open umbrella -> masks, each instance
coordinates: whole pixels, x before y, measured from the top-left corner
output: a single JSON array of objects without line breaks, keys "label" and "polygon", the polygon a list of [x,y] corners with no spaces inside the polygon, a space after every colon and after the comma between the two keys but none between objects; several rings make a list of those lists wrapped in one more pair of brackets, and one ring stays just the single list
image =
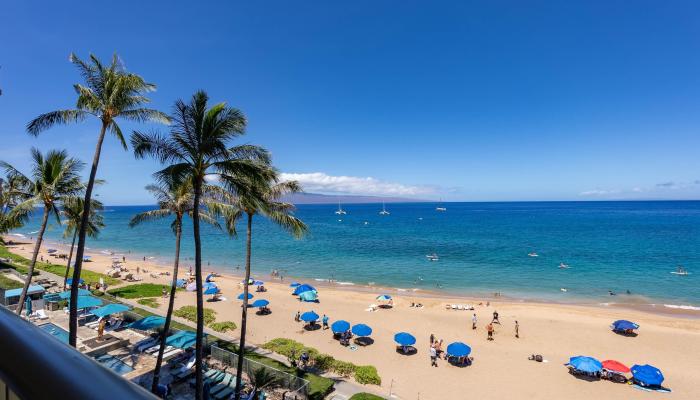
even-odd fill
[{"label": "open umbrella", "polygon": [[[73,278],[68,278],[66,282],[68,286],[72,286],[73,282]],[[80,285],[84,283],[84,281],[82,278],[78,280],[79,284]]]},{"label": "open umbrella", "polygon": [[317,301],[318,297],[318,296],[315,291],[307,291],[299,294],[299,298],[303,301],[308,302],[313,302]]},{"label": "open umbrella", "polygon": [[664,377],[661,371],[657,368],[653,366],[647,364],[645,365],[633,365],[631,370],[634,380],[643,385],[650,386],[659,386],[664,381]]},{"label": "open umbrella", "polygon": [[47,252],[47,253],[51,254],[57,252],[57,249],[56,249],[50,248],[52,249],[48,249]]},{"label": "open umbrella", "polygon": [[215,276],[213,275],[215,274],[209,274],[205,279],[206,282],[210,282],[210,279]]},{"label": "open umbrella", "polygon": [[184,279],[177,279],[176,283],[176,287],[184,287],[187,281]]},{"label": "open umbrella", "polygon": [[471,347],[461,342],[455,342],[448,345],[446,349],[446,353],[450,356],[459,357],[465,357],[471,353]]},{"label": "open umbrella", "polygon": [[186,291],[187,291],[191,292],[196,290],[197,287],[196,282],[192,282],[186,286]]},{"label": "open umbrella", "polygon": [[[78,296],[77,309],[82,309],[86,308],[95,307],[102,305],[103,303],[101,300],[95,297],[91,296]],[[70,305],[70,300],[69,303]]]},{"label": "open umbrella", "polygon": [[372,332],[372,328],[367,325],[363,324],[357,324],[353,326],[351,332],[355,335],[359,337],[366,337],[370,336]]},{"label": "open umbrella", "polygon": [[104,306],[93,310],[92,309],[91,314],[95,315],[98,317],[104,317],[109,315],[118,313],[126,311],[131,308],[127,306],[122,304],[108,304]]},{"label": "open umbrella", "polygon": [[260,286],[264,285],[264,282],[259,280],[254,280],[252,284],[256,286]]},{"label": "open umbrella", "polygon": [[[237,299],[242,300],[244,299],[244,293],[242,293],[238,295]],[[253,298],[253,295],[250,293],[248,293],[247,299],[249,300]]]},{"label": "open umbrella", "polygon": [[300,283],[296,282],[291,282],[289,286],[293,288],[295,288],[301,285]]},{"label": "open umbrella", "polygon": [[639,325],[633,322],[626,320],[617,320],[612,323],[611,327],[613,331],[621,331],[634,330],[639,328]]},{"label": "open umbrella", "polygon": [[585,356],[576,356],[570,358],[569,365],[575,369],[583,372],[590,373],[594,373],[602,371],[602,363],[598,360],[594,358]]},{"label": "open umbrella", "polygon": [[400,333],[395,334],[394,339],[395,342],[402,346],[410,346],[414,344],[415,344],[416,340],[414,336],[408,333],[404,332],[400,332]]},{"label": "open umbrella", "polygon": [[195,332],[187,331],[182,330],[166,338],[166,345],[185,349],[193,346],[196,342],[196,336]]},{"label": "open umbrella", "polygon": [[333,333],[341,333],[345,332],[350,329],[350,323],[346,321],[342,320],[337,320],[339,321],[335,321],[331,326],[331,329]]},{"label": "open umbrella", "polygon": [[165,324],[165,318],[160,316],[152,315],[136,321],[128,325],[129,328],[145,331],[159,327]]},{"label": "open umbrella", "polygon": [[313,322],[318,320],[320,316],[316,313],[312,311],[308,311],[308,312],[303,313],[300,317],[301,320],[305,322]]},{"label": "open umbrella", "polygon": [[605,360],[603,361],[602,362],[602,367],[607,370],[609,371],[621,373],[628,373],[630,372],[630,368],[619,362],[614,360]]},{"label": "open umbrella", "polygon": [[[62,299],[69,299],[71,296],[71,291],[63,291],[65,292],[61,292],[57,295]],[[80,296],[91,295],[91,292],[85,289],[78,289],[78,295]]]},{"label": "open umbrella", "polygon": [[255,308],[264,307],[268,306],[270,302],[267,300],[263,299],[259,299],[255,301],[249,306]]},{"label": "open umbrella", "polygon": [[376,297],[376,300],[381,301],[389,301],[393,298],[391,296],[386,294],[383,294]]},{"label": "open umbrella", "polygon": [[206,295],[214,295],[219,293],[220,292],[219,288],[215,286],[212,286],[204,290],[203,294]]}]

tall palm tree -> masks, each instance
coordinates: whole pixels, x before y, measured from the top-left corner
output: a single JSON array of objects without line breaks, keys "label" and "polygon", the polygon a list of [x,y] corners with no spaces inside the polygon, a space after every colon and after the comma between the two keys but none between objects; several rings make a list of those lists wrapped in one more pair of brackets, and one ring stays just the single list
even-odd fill
[{"label": "tall palm tree", "polygon": [[193,207],[192,214],[195,249],[195,265],[197,320],[197,326],[195,352],[196,356],[196,398],[200,400],[203,395],[203,307],[200,223],[200,205],[205,177],[210,176],[214,179],[225,176],[234,183],[241,179],[257,181],[266,178],[266,170],[259,165],[269,163],[269,155],[264,149],[251,145],[241,145],[227,147],[231,140],[244,134],[246,119],[238,109],[227,107],[224,102],[208,107],[208,96],[203,90],[194,94],[188,104],[179,99],[175,104],[171,117],[172,122],[169,135],[165,136],[157,132],[146,134],[136,131],[132,133],[131,141],[136,157],[140,158],[150,155],[158,159],[162,164],[171,164],[154,175],[160,180],[171,180],[177,184],[187,181],[191,182],[193,190]]},{"label": "tall palm tree", "polygon": [[5,169],[7,175],[20,176],[29,183],[27,195],[32,195],[28,199],[19,204],[13,209],[12,213],[28,213],[38,205],[43,205],[42,218],[31,260],[17,309],[17,314],[20,314],[23,308],[26,294],[30,285],[36,262],[48,221],[49,217],[53,214],[60,225],[60,216],[59,205],[66,198],[80,193],[84,186],[81,182],[79,172],[83,167],[83,163],[74,158],[70,158],[65,150],[52,150],[43,155],[38,149],[31,148],[32,166],[31,179],[6,162],[0,162],[0,166]]},{"label": "tall palm tree", "polygon": [[[64,217],[66,227],[63,234],[64,239],[72,236],[72,241],[66,266],[64,277],[63,290],[65,290],[70,269],[74,248],[82,218],[84,207],[83,203],[84,199],[79,196],[67,197],[63,202],[61,212]],[[103,210],[103,205],[100,201],[92,199],[90,209],[90,216],[86,231],[87,236],[94,238],[98,236],[100,229],[104,227],[104,217],[98,212]]]},{"label": "tall palm tree", "polygon": [[29,217],[29,213],[15,214],[10,213],[18,204],[32,196],[28,194],[28,188],[29,182],[22,176],[9,174],[5,179],[0,178],[0,234],[4,234],[23,225]]},{"label": "tall palm tree", "polygon": [[[78,96],[75,109],[67,109],[54,111],[42,114],[27,124],[28,133],[35,136],[55,125],[75,123],[83,121],[89,117],[96,117],[100,122],[101,128],[98,136],[87,186],[84,193],[84,208],[80,225],[73,280],[79,281],[81,273],[88,222],[90,214],[91,199],[105,134],[108,130],[115,135],[125,149],[127,145],[117,121],[119,119],[141,122],[153,121],[168,123],[167,116],[159,111],[141,107],[150,101],[145,94],[155,90],[155,85],[147,82],[140,76],[127,72],[116,53],[109,65],[105,65],[95,56],[91,54],[89,62],[85,62],[72,53],[69,60],[78,68],[86,84],[73,84]],[[69,323],[69,345],[76,347],[77,321],[77,309],[78,287],[73,285],[71,292]]]},{"label": "tall palm tree", "polygon": [[230,185],[228,179],[223,180],[224,184],[233,194],[230,198],[232,208],[224,215],[230,232],[233,226],[241,218],[245,216],[247,221],[245,277],[243,282],[243,304],[241,310],[241,318],[240,339],[238,351],[238,358],[236,388],[234,392],[236,400],[240,399],[243,359],[245,348],[247,317],[249,285],[251,270],[252,227],[253,217],[259,215],[266,217],[277,225],[288,231],[296,238],[301,238],[308,230],[307,226],[299,219],[293,215],[294,208],[292,204],[281,201],[282,195],[301,192],[301,186],[295,181],[278,182],[277,172],[269,167],[270,179],[262,182],[248,182],[248,190],[244,191]]},{"label": "tall palm tree", "polygon": [[[158,184],[149,185],[145,187],[156,198],[159,208],[134,215],[128,226],[134,227],[144,222],[158,220],[168,217],[174,217],[171,226],[175,235],[175,254],[169,300],[165,323],[161,336],[161,340],[153,376],[151,392],[157,393],[157,391],[165,346],[165,339],[170,329],[177,285],[183,217],[192,214],[194,204],[192,186],[189,180],[177,186],[172,180],[162,181]],[[215,218],[209,215],[208,210],[200,210],[200,218],[216,227],[220,226]]]}]

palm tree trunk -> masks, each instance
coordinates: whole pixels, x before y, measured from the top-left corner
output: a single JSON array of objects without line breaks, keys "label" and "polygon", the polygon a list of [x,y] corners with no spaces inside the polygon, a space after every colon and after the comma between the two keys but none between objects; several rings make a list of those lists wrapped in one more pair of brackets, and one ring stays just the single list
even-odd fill
[{"label": "palm tree trunk", "polygon": [[170,328],[174,306],[175,297],[177,285],[177,281],[179,264],[180,246],[182,227],[181,228],[182,216],[177,215],[176,230],[175,258],[173,268],[173,274],[170,293],[169,303],[164,326],[161,338],[160,346],[155,367],[151,391],[156,394],[159,381],[159,376],[163,359],[166,338]]},{"label": "palm tree trunk", "polygon": [[241,395],[240,393],[242,382],[242,374],[243,362],[245,351],[245,344],[247,317],[248,301],[249,283],[251,267],[251,253],[252,231],[252,222],[253,214],[248,212],[247,225],[246,258],[245,276],[244,280],[243,301],[241,315],[241,325],[236,376],[235,400],[240,400]]},{"label": "palm tree trunk", "polygon": [[199,210],[202,185],[203,177],[196,177],[194,184],[194,201],[192,214],[195,249],[195,269],[196,291],[196,311],[197,317],[195,353],[196,357],[195,369],[196,381],[195,400],[203,400],[203,343],[204,327],[202,278],[200,229]]},{"label": "palm tree trunk", "polygon": [[102,147],[108,123],[107,121],[103,120],[101,129],[96,146],[88,182],[85,192],[84,205],[81,221],[79,228],[78,243],[76,251],[76,259],[73,274],[73,280],[74,284],[71,287],[71,292],[69,308],[69,345],[75,347],[77,343],[77,333],[78,323],[77,319],[78,287],[77,283],[80,278],[82,267],[86,237],[86,231],[88,224],[90,214],[91,198],[94,185]]},{"label": "palm tree trunk", "polygon": [[65,291],[66,290],[67,282],[68,277],[70,268],[70,264],[72,260],[73,253],[78,232],[77,226],[74,232],[74,233],[71,246],[64,276],[63,290]]},{"label": "palm tree trunk", "polygon": [[47,224],[50,211],[50,207],[44,204],[44,208],[42,222],[36,241],[34,248],[31,262],[25,279],[24,286],[19,299],[19,303],[17,309],[17,314],[20,315],[22,311],[27,292],[31,283],[32,277],[36,263],[39,251],[42,243],[43,237]]}]

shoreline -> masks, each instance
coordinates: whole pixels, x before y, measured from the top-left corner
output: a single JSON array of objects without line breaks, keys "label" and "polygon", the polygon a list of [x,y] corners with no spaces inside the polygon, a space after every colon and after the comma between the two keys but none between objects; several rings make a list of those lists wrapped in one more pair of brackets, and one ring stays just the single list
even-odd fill
[{"label": "shoreline", "polygon": [[[284,282],[270,276],[270,272],[261,272],[251,271],[251,275],[256,275],[267,283],[306,282],[320,288],[357,293],[383,293],[407,298],[470,302],[474,304],[492,302],[532,305],[553,305],[607,309],[619,309],[636,311],[663,316],[670,316],[691,319],[700,319],[700,307],[693,304],[670,304],[661,299],[654,299],[642,296],[629,296],[622,294],[610,297],[612,301],[625,298],[635,300],[629,302],[611,301],[606,302],[574,296],[568,301],[562,301],[546,298],[509,296],[496,292],[486,294],[415,288],[400,288],[387,285],[370,285],[351,282],[338,282],[330,279],[284,276]],[[114,251],[110,249],[98,247],[86,247],[85,255],[89,255],[95,260],[105,257],[110,263],[112,257],[126,256],[133,263],[141,263],[164,272],[172,268],[172,261],[168,262],[157,257],[121,250]],[[241,266],[241,274],[237,274],[226,268],[215,265],[202,265],[202,272],[215,272],[226,278],[242,282],[244,271]],[[71,245],[49,239],[43,241],[42,248],[54,247],[68,253]],[[23,240],[22,245],[33,245],[35,241],[22,234],[5,234],[5,241],[19,238]],[[184,275],[188,272],[187,259],[180,259],[180,273]],[[105,272],[89,268],[91,263],[84,263],[83,266],[96,272]]]}]

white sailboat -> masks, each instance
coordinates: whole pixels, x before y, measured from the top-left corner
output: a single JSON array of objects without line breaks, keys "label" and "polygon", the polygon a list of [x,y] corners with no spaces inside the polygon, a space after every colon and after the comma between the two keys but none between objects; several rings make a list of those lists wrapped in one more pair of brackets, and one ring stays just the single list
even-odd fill
[{"label": "white sailboat", "polygon": [[442,201],[440,198],[440,200],[437,207],[436,206],[436,211],[440,212],[444,212],[447,211],[447,208],[442,205]]},{"label": "white sailboat", "polygon": [[335,211],[335,214],[338,215],[345,215],[348,213],[342,209],[341,204],[342,203],[338,202],[338,210]]},{"label": "white sailboat", "polygon": [[379,213],[381,215],[390,215],[390,212],[387,211],[385,207],[385,203],[383,202],[382,212],[381,210]]}]

